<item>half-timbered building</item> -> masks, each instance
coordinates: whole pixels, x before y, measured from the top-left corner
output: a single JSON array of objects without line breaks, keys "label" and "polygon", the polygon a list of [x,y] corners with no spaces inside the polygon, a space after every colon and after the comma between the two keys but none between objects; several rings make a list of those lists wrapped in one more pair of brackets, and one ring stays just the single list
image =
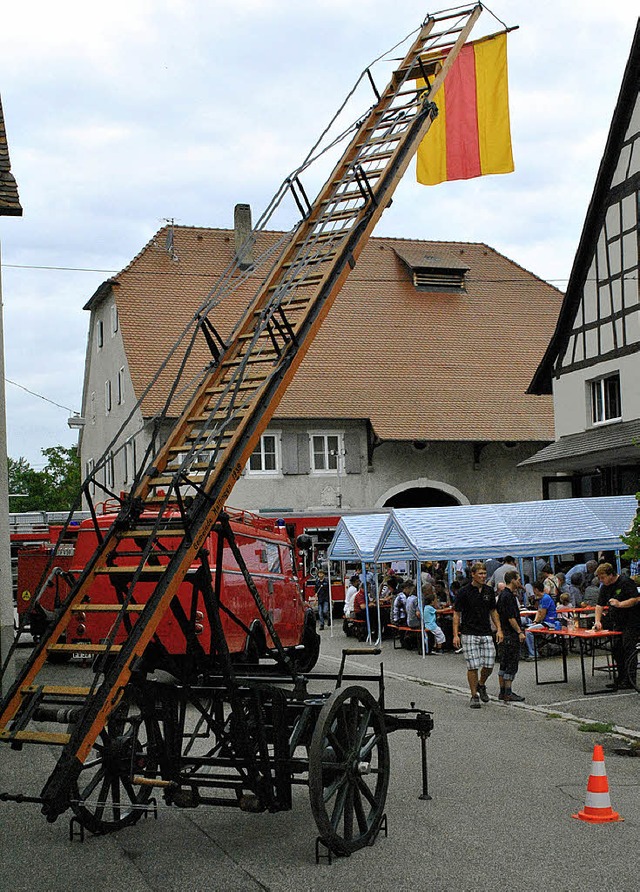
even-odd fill
[{"label": "half-timbered building", "polygon": [[534,394],[554,394],[555,442],[520,464],[524,468],[537,468],[544,472],[544,494],[550,497],[630,494],[640,488],[640,299],[639,281],[640,179],[640,24],[639,20],[627,65],[556,329],[527,392]]}]

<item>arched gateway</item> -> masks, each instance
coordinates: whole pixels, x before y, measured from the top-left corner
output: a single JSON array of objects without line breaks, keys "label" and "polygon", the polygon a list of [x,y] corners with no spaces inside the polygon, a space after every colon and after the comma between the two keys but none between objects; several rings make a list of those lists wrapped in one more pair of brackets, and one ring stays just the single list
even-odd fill
[{"label": "arched gateway", "polygon": [[391,488],[380,499],[376,507],[410,508],[451,506],[465,504],[470,504],[468,499],[456,488],[438,481],[423,479],[417,479]]}]

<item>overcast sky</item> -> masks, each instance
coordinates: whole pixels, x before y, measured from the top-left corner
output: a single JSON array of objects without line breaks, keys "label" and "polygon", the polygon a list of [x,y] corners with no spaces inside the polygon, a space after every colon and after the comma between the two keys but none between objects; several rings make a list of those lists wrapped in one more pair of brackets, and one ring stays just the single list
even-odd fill
[{"label": "overcast sky", "polygon": [[[256,220],[286,175],[301,162],[361,72],[371,61],[417,27],[426,15],[446,5],[404,0],[113,0],[106,6],[68,0],[55,2],[7,3],[0,33],[0,86],[12,165],[24,211],[23,218],[0,217],[6,378],[63,406],[80,411],[88,314],[81,309],[100,283],[127,264],[168,217],[183,225],[231,227],[236,202],[250,203]],[[440,240],[483,241],[563,290],[570,271],[636,25],[638,0],[494,0],[490,10],[509,26],[520,26],[509,38],[510,97],[515,173],[432,187],[418,186],[411,166],[376,234]],[[41,448],[77,442],[67,423],[69,413],[7,382],[8,450],[13,459],[21,456],[42,468]],[[479,36],[501,28],[486,9],[473,33]]]}]

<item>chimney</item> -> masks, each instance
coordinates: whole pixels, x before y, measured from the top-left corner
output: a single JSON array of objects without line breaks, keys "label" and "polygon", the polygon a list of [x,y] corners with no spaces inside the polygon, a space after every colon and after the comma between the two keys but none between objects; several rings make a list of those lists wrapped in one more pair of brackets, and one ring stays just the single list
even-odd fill
[{"label": "chimney", "polygon": [[251,208],[249,204],[236,204],[234,211],[234,232],[235,252],[240,268],[244,270],[249,269],[254,263],[253,253]]}]

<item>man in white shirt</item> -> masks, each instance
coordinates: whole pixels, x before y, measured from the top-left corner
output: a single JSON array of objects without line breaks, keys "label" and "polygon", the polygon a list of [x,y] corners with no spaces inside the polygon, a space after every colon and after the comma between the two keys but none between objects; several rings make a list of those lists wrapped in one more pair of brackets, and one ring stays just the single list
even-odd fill
[{"label": "man in white shirt", "polygon": [[346,592],[345,597],[344,616],[348,618],[353,617],[353,610],[354,602],[360,583],[360,579],[359,575],[355,574],[350,578],[350,584]]}]

